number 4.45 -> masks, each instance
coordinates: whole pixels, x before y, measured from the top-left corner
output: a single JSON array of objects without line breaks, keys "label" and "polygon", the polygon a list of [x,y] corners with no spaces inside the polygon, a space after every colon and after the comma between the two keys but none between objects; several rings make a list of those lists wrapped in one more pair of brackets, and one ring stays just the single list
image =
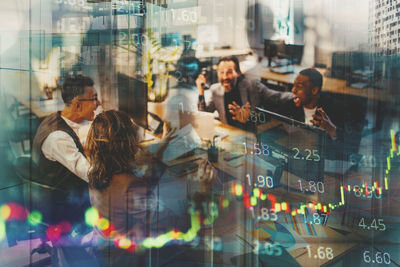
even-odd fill
[{"label": "number 4.45", "polygon": [[377,219],[379,220],[373,219],[369,225],[368,226],[365,222],[365,219],[362,217],[359,222],[358,225],[360,227],[367,230],[372,229],[381,231],[385,231],[386,230],[386,226],[384,223],[383,219]]}]

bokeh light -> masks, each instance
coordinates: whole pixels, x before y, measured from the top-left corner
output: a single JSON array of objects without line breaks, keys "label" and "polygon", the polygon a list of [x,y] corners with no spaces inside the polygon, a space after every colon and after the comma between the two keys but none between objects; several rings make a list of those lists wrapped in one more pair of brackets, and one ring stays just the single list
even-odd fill
[{"label": "bokeh light", "polygon": [[99,218],[99,214],[97,209],[93,207],[90,207],[85,213],[85,220],[86,224],[90,226],[94,226],[97,225]]},{"label": "bokeh light", "polygon": [[241,196],[243,192],[243,186],[239,184],[236,184],[235,189],[236,194],[237,196]]},{"label": "bokeh light", "polygon": [[48,239],[49,240],[53,242],[54,242],[60,239],[61,234],[62,230],[60,226],[58,225],[50,225],[46,231],[46,235]]},{"label": "bokeh light", "polygon": [[115,233],[115,228],[112,224],[111,222],[110,225],[107,229],[103,230],[102,231],[104,235],[108,237],[114,235]]},{"label": "bokeh light", "polygon": [[254,188],[253,191],[253,196],[256,196],[254,197],[260,198],[262,193],[260,189],[258,188]]},{"label": "bokeh light", "polygon": [[11,213],[11,208],[6,204],[5,204],[0,207],[0,213],[1,219],[6,220],[10,217]]},{"label": "bokeh light", "polygon": [[223,201],[223,208],[227,208],[229,205],[229,200],[225,199]]},{"label": "bokeh light", "polygon": [[250,202],[252,206],[256,206],[257,204],[257,198],[255,196],[251,196],[250,198]]},{"label": "bokeh light", "polygon": [[41,223],[42,221],[42,214],[38,211],[32,211],[28,216],[28,218],[27,218],[30,225],[35,226]]},{"label": "bokeh light", "polygon": [[17,203],[8,203],[7,206],[9,207],[7,208],[4,208],[4,215],[7,215],[8,211],[8,208],[9,208],[10,209],[10,213],[7,219],[8,220],[17,220],[21,221],[26,219],[28,215],[28,212],[26,208]]},{"label": "bokeh light", "polygon": [[66,221],[62,221],[59,225],[62,234],[67,233],[69,233],[71,231],[72,227],[70,222]]},{"label": "bokeh light", "polygon": [[108,219],[104,218],[100,218],[99,222],[98,223],[99,228],[103,231],[105,231],[110,227],[110,223]]},{"label": "bokeh light", "polygon": [[118,244],[119,248],[123,249],[127,249],[131,247],[132,243],[130,239],[126,237],[122,237],[121,240],[120,238]]},{"label": "bokeh light", "polygon": [[0,241],[4,239],[6,235],[5,222],[2,220],[0,220]]}]

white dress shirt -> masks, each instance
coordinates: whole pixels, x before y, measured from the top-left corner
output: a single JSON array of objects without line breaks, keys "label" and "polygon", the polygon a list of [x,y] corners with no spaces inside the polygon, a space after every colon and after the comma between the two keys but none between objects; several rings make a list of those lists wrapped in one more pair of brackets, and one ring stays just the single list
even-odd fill
[{"label": "white dress shirt", "polygon": [[305,118],[305,124],[309,125],[313,125],[311,121],[310,123],[310,120],[314,120],[313,119],[312,115],[314,115],[316,111],[317,107],[316,107],[312,109],[310,109],[303,107]]},{"label": "white dress shirt", "polygon": [[[84,180],[84,181],[89,182],[88,177],[88,172],[90,165],[85,157],[78,149],[72,137],[65,132],[60,130],[57,130],[48,135],[48,136],[44,141],[41,148],[44,155],[47,159],[53,161],[57,161],[77,176]],[[81,125],[69,120],[65,117],[61,116],[67,124],[67,125],[71,127],[78,136],[80,136],[80,131]]]}]

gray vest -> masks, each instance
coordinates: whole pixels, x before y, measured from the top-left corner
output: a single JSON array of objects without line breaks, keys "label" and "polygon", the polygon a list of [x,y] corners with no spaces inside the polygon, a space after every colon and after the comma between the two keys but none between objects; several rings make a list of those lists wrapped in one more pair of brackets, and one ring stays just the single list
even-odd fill
[{"label": "gray vest", "polygon": [[48,116],[40,125],[34,138],[33,143],[32,155],[33,165],[38,171],[41,177],[32,177],[32,180],[36,181],[39,183],[54,187],[68,192],[87,191],[88,185],[85,181],[78,177],[61,164],[58,162],[48,160],[44,155],[41,148],[44,141],[51,132],[58,131],[63,131],[72,137],[79,151],[84,155],[84,150],[77,135],[66,123],[61,117],[61,112],[57,112]]}]

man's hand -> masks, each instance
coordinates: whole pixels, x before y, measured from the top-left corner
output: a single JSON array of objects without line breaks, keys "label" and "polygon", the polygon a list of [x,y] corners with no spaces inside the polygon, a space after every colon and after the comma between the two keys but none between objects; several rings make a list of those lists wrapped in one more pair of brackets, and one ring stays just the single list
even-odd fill
[{"label": "man's hand", "polygon": [[247,122],[250,115],[250,103],[248,102],[242,107],[241,107],[234,101],[230,104],[228,105],[229,111],[233,116],[233,119],[242,123],[246,123]]},{"label": "man's hand", "polygon": [[204,95],[204,90],[202,86],[202,85],[207,83],[207,81],[206,76],[205,76],[202,74],[200,74],[197,78],[195,82],[197,87],[199,91],[199,95],[201,96]]},{"label": "man's hand", "polygon": [[317,127],[322,128],[320,129],[325,129],[332,139],[336,139],[337,137],[336,127],[332,122],[328,116],[322,108],[318,108],[316,111],[316,113],[312,115],[313,118],[314,119],[310,121]]}]

